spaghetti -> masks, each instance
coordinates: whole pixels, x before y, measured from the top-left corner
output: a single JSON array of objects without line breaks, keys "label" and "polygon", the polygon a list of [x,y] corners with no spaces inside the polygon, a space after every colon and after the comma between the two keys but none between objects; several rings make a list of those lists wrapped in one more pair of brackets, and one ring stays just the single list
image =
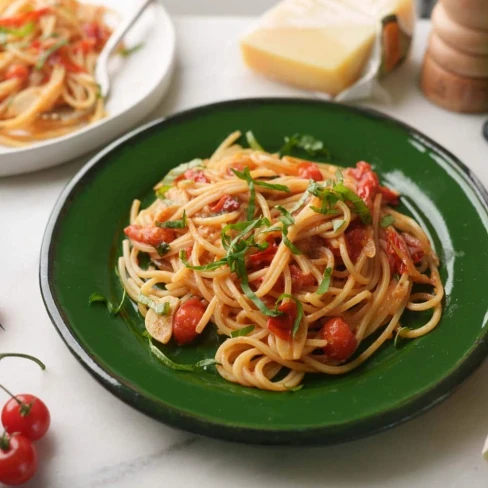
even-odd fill
[{"label": "spaghetti", "polygon": [[[395,337],[414,338],[428,333],[439,323],[442,310],[443,287],[438,270],[438,260],[425,233],[414,220],[392,208],[398,203],[398,194],[380,184],[370,165],[364,162],[340,171],[337,166],[264,152],[252,138],[254,149],[244,149],[236,143],[241,133],[235,132],[229,136],[209,159],[192,161],[173,170],[155,188],[158,199],[142,211],[139,200],[134,201],[118,267],[124,289],[137,304],[149,334],[160,343],[190,344],[211,322],[227,338],[219,347],[215,357],[219,374],[229,381],[266,390],[283,391],[299,387],[306,373],[343,374],[352,370],[372,356],[386,341]],[[419,329],[408,329],[401,326],[400,320],[404,310],[433,312],[429,321]],[[427,285],[432,291],[412,291],[413,284]],[[141,263],[142,254],[149,255],[151,264],[145,270]],[[375,339],[367,346],[360,344],[373,333]]]},{"label": "spaghetti", "polygon": [[39,140],[59,137],[90,123],[96,122],[105,116],[105,109],[94,74],[97,58],[112,32],[104,22],[106,8],[87,4],[72,0],[0,0],[0,144],[16,147],[27,145]]}]

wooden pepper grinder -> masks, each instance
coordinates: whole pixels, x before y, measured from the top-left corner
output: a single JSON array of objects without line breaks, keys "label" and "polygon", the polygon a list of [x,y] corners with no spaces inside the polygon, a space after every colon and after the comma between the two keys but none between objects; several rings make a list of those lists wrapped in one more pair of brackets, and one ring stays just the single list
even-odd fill
[{"label": "wooden pepper grinder", "polygon": [[451,111],[475,113],[488,112],[488,0],[440,0],[432,12],[432,30],[424,60],[421,77],[421,87],[425,95],[435,103]]}]

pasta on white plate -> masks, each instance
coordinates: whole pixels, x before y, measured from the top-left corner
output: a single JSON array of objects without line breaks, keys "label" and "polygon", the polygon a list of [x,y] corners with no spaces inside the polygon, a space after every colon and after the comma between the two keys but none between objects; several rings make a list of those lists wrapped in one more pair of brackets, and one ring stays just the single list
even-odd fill
[{"label": "pasta on white plate", "polygon": [[[99,95],[99,89],[94,73],[98,56],[113,32],[106,22],[107,8],[73,0],[0,0],[0,144],[15,147],[22,147],[38,141],[62,136],[106,117],[104,101]],[[130,52],[121,48],[121,54]]]},{"label": "pasta on white plate", "polygon": [[[144,317],[147,333],[156,341],[190,346],[207,327],[214,327],[225,338],[215,355],[217,372],[228,381],[265,390],[282,391],[299,388],[306,373],[317,373],[335,375],[348,373],[368,359],[386,342],[396,337],[415,338],[428,333],[438,324],[442,311],[443,286],[438,271],[438,260],[425,233],[413,219],[395,210],[400,195],[383,186],[369,164],[361,161],[352,169],[265,152],[249,132],[250,149],[236,144],[241,134],[237,131],[228,137],[209,159],[194,160],[171,171],[155,188],[157,199],[148,207],[141,210],[139,201],[134,200],[118,269],[123,286]],[[421,328],[409,329],[400,325],[404,310],[419,312],[432,310],[431,318]],[[303,144],[312,155],[323,147],[316,140],[295,137],[295,143]],[[149,256],[151,265],[145,269],[140,263],[142,253]],[[288,153],[294,138],[289,138],[283,152]],[[412,290],[415,284],[423,284],[422,291]],[[371,344],[360,346],[373,333]]]}]

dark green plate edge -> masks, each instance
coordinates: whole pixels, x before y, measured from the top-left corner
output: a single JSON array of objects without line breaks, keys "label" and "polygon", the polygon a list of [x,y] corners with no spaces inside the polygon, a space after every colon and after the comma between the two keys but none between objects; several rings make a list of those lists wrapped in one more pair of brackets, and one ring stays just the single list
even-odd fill
[{"label": "dark green plate edge", "polygon": [[[445,377],[430,389],[412,397],[397,408],[364,418],[359,421],[325,428],[316,428],[281,430],[244,428],[211,421],[203,417],[182,412],[154,398],[141,395],[137,387],[100,365],[96,358],[83,349],[55,297],[52,276],[55,248],[55,236],[71,203],[76,197],[77,188],[83,185],[85,177],[115,148],[124,144],[135,136],[156,126],[162,127],[183,121],[196,115],[229,106],[255,105],[260,103],[275,104],[285,103],[290,104],[336,105],[335,102],[319,101],[302,98],[250,98],[213,103],[186,110],[171,116],[153,121],[130,132],[112,143],[94,157],[74,176],[61,193],[50,216],[45,232],[41,249],[39,275],[41,294],[48,314],[57,331],[71,352],[92,376],[108,390],[127,404],[155,419],[177,428],[197,434],[230,441],[267,445],[323,445],[349,441],[377,433],[413,418],[430,409],[448,397],[482,362],[488,354],[488,329],[484,334]],[[460,169],[479,198],[484,209],[488,214],[488,193],[476,176],[456,157],[437,143],[412,127],[376,110],[342,105],[351,112],[366,117],[383,120],[396,125],[411,135],[419,136],[439,153],[445,155],[445,161],[455,169]]]}]

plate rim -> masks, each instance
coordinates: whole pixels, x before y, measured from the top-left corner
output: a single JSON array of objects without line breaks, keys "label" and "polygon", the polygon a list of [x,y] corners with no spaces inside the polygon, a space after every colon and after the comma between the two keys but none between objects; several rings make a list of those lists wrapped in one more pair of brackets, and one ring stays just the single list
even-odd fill
[{"label": "plate rim", "polygon": [[44,304],[52,323],[70,351],[88,372],[103,386],[125,403],[154,419],[171,426],[198,434],[220,439],[262,445],[327,445],[359,439],[382,431],[416,417],[429,410],[452,394],[481,364],[488,354],[488,327],[474,344],[442,378],[429,388],[423,390],[396,407],[381,411],[355,421],[324,427],[312,427],[283,429],[244,427],[222,421],[215,421],[199,414],[190,414],[142,392],[137,386],[121,378],[84,349],[56,301],[51,275],[53,262],[54,236],[71,202],[71,195],[93,169],[102,164],[106,155],[140,134],[157,126],[171,125],[196,115],[229,106],[255,105],[260,103],[275,104],[307,104],[328,107],[338,105],[355,114],[392,123],[410,134],[418,136],[433,149],[447,157],[447,164],[458,172],[477,195],[481,206],[488,216],[488,192],[473,171],[448,150],[415,128],[391,116],[373,109],[314,99],[295,97],[253,97],[221,101],[194,107],[152,121],[130,131],[113,142],[94,156],[72,177],[59,196],[50,215],[43,238],[40,255],[39,276],[40,290]]},{"label": "plate rim", "polygon": [[[134,125],[138,123],[158,106],[160,102],[170,87],[175,68],[177,42],[174,22],[162,2],[154,2],[153,7],[158,10],[164,21],[164,25],[168,30],[168,37],[170,41],[167,45],[168,61],[161,76],[147,94],[122,111],[104,118],[92,124],[89,124],[63,136],[39,141],[25,147],[11,148],[1,145],[11,150],[0,154],[0,177],[5,177],[34,172],[61,165],[74,159],[81,158],[91,152],[96,151],[95,157],[105,144],[110,144],[127,134],[117,129],[117,126],[123,125],[122,121],[124,117],[131,116],[133,120],[132,124],[126,123],[129,131],[137,129]],[[19,158],[25,159],[31,151],[40,151],[44,153],[48,151],[54,151],[58,145],[67,144],[75,138],[89,139],[94,130],[108,130],[112,135],[106,138],[105,142],[99,142],[96,146],[85,150],[81,153],[58,162],[31,166],[25,163],[17,164],[6,163],[6,159],[14,158],[17,163]]]}]

